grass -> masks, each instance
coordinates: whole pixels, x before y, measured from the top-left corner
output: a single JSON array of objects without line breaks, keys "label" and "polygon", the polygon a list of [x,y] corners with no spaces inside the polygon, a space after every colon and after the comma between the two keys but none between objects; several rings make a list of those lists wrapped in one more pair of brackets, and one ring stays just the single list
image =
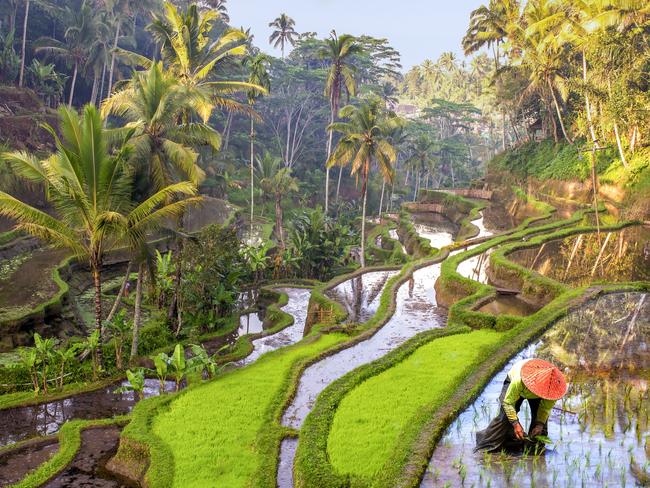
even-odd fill
[{"label": "grass", "polygon": [[410,428],[413,419],[424,406],[435,407],[441,405],[451,392],[455,390],[475,364],[483,358],[482,349],[498,344],[501,334],[487,330],[479,330],[464,334],[459,334],[438,338],[421,347],[401,363],[363,382],[343,399],[336,412],[328,441],[328,453],[335,471],[357,477],[370,478],[376,475],[390,458],[392,451],[400,444],[400,440]]},{"label": "grass", "polygon": [[173,458],[174,469],[172,486],[246,486],[252,479],[261,461],[255,446],[258,433],[266,427],[265,413],[295,363],[317,354],[344,340],[347,336],[340,334],[332,334],[320,337],[312,343],[305,343],[268,354],[249,367],[233,371],[220,379],[189,390],[170,403],[169,408],[158,416],[153,423],[153,432],[169,449]]}]

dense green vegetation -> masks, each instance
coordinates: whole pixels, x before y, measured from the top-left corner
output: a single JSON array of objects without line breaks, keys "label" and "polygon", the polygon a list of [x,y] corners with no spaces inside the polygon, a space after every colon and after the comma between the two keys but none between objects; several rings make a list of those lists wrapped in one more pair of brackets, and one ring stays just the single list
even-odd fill
[{"label": "dense green vegetation", "polygon": [[[10,352],[0,365],[0,410],[50,401],[127,379],[114,393],[132,393],[140,402],[128,417],[66,423],[58,434],[60,450],[19,485],[41,484],[68,465],[80,448],[81,430],[95,425],[126,424],[115,463],[150,486],[274,486],[281,440],[287,435],[300,438],[295,471],[298,486],[411,486],[422,473],[432,447],[452,417],[474,396],[500,365],[582,297],[613,286],[576,289],[511,262],[507,253],[579,233],[613,231],[650,216],[649,79],[650,11],[642,0],[492,0],[472,12],[463,44],[468,62],[447,53],[401,74],[400,54],[384,39],[335,32],[320,38],[283,13],[271,21],[269,44],[282,50],[279,58],[266,54],[248,29],[231,26],[225,0],[185,1],[6,0],[0,6],[0,251],[9,256],[0,267],[0,281],[8,282],[32,256],[30,245],[64,249],[51,270],[54,293],[34,306],[18,306],[4,317],[9,332],[29,330],[31,343]],[[423,332],[375,361],[351,372],[325,388],[299,433],[280,422],[305,366],[372,337],[395,313],[397,290],[420,268],[442,262],[436,302],[449,307],[447,327]],[[491,272],[543,308],[526,318],[479,312],[480,301],[496,296],[495,287],[464,278],[457,271],[459,262],[489,250]],[[440,189],[488,189],[496,195],[507,194],[513,202],[492,201],[509,218],[520,204],[538,215],[469,250],[449,257],[480,229],[471,223],[488,204]],[[294,323],[282,309],[288,297],[272,287],[284,284],[311,288],[305,337],[244,366],[238,362],[254,350],[253,339],[274,335]],[[325,292],[368,271],[396,271],[379,292],[375,315],[363,323],[345,323],[344,306],[329,299]],[[435,203],[458,228],[456,243],[438,250],[418,234],[409,211]],[[553,183],[580,186],[581,209],[565,220],[552,219],[553,207],[536,198],[556,198]],[[264,313],[262,332],[238,333],[240,313]],[[146,377],[159,380],[162,394],[144,401]],[[592,225],[584,215],[606,207],[615,211]],[[165,381],[173,382],[175,393],[164,394]],[[245,292],[260,295],[248,304]],[[619,287],[648,288],[639,282]]]}]

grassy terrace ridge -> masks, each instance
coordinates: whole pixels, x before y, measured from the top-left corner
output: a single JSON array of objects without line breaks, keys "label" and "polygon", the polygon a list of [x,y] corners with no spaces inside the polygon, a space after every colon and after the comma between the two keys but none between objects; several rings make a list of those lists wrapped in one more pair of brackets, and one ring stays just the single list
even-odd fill
[{"label": "grassy terrace ridge", "polygon": [[[388,355],[345,376],[324,390],[306,421],[301,432],[296,461],[296,486],[418,486],[436,442],[452,419],[478,394],[493,375],[515,354],[574,306],[595,295],[620,290],[649,289],[649,283],[628,283],[575,289],[563,286],[553,301],[533,315],[507,324],[502,331],[473,331],[465,326],[451,325],[447,330],[463,336],[449,337],[445,334],[426,332],[418,335]],[[452,357],[468,353],[474,360],[459,378],[456,387],[447,385],[452,394],[441,401],[439,397],[422,393],[417,380],[424,380],[423,387],[434,388],[449,381],[448,375],[438,378],[419,377],[415,371],[439,371],[428,363],[437,361],[436,355],[422,352],[430,349],[442,355],[441,345],[445,345],[444,354]],[[526,230],[519,230],[489,241],[475,249],[448,259],[443,264],[456,270],[457,263],[498,243],[547,230],[557,231],[536,237],[529,242],[538,243],[560,235],[577,233],[592,228],[576,227],[565,229],[560,227],[581,221],[583,211],[574,218]],[[515,242],[499,251],[505,255],[510,249],[532,244]],[[479,332],[497,340],[485,342],[473,340]],[[471,303],[482,294],[480,290],[465,300]],[[473,347],[473,354],[467,350],[470,343]],[[612,227],[620,228],[629,222]]]},{"label": "grassy terrace ridge", "polygon": [[123,425],[128,422],[127,417],[122,416],[110,419],[90,420],[75,420],[67,422],[56,435],[58,439],[59,447],[58,451],[49,459],[35,469],[19,482],[11,486],[14,488],[33,488],[41,486],[59,474],[75,457],[81,445],[81,431],[85,429],[115,425]]},{"label": "grassy terrace ridge", "polygon": [[[400,273],[389,280],[381,297],[378,312],[366,323],[344,328],[330,324],[315,324],[309,336],[295,345],[280,349],[266,355],[253,364],[181,393],[147,400],[138,404],[132,414],[132,421],[123,432],[118,453],[118,459],[124,473],[137,479],[142,477],[147,484],[158,486],[173,486],[186,476],[199,477],[205,475],[196,471],[199,467],[191,465],[193,459],[184,454],[186,446],[163,436],[184,436],[179,430],[180,425],[190,427],[180,409],[174,410],[174,401],[188,402],[188,406],[204,404],[206,391],[214,392],[222,406],[230,400],[237,402],[238,395],[244,392],[254,395],[255,401],[244,402],[236,416],[242,420],[221,425],[220,442],[234,442],[233,450],[246,450],[244,463],[235,454],[222,459],[218,476],[234,476],[228,479],[228,486],[275,486],[279,451],[282,438],[290,433],[281,424],[282,414],[293,397],[302,371],[310,364],[370,337],[390,318],[395,308],[395,295],[397,288],[409,278],[414,270],[444,259],[446,252],[442,252],[436,257],[409,263],[402,268]],[[376,267],[356,271],[314,288],[310,308],[316,303],[340,309],[335,315],[337,322],[346,317],[342,308],[323,294],[324,290],[362,273],[396,267]],[[210,427],[202,429],[198,424],[192,425],[191,434],[195,437],[201,433],[214,432],[214,426],[224,417],[215,412],[215,418],[204,418]],[[266,390],[269,369],[278,373],[274,389]],[[234,376],[231,390],[220,393],[221,381]],[[261,422],[250,422],[255,416],[250,413],[251,408],[264,415]],[[269,394],[262,399],[251,385],[259,385]],[[143,474],[143,467],[148,463],[150,468]],[[235,395],[229,398],[217,396],[227,394]],[[342,334],[341,329],[354,336]],[[245,439],[244,444],[237,439]],[[216,475],[212,469],[210,476]],[[187,461],[190,465],[180,464]]]}]

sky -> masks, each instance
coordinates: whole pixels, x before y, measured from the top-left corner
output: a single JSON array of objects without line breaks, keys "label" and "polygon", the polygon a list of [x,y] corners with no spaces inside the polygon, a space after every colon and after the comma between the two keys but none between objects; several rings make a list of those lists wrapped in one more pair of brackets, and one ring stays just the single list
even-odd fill
[{"label": "sky", "polygon": [[411,67],[427,59],[436,60],[444,51],[452,51],[462,58],[461,40],[467,27],[470,12],[487,0],[300,0],[228,0],[227,4],[232,26],[250,28],[255,37],[254,44],[269,53],[280,56],[279,48],[276,52],[267,42],[272,29],[267,25],[283,12],[295,20],[297,32],[315,31],[321,37],[326,37],[333,28],[340,34],[345,33],[356,35],[366,34],[378,38],[387,38],[392,46],[400,52],[405,72]]}]

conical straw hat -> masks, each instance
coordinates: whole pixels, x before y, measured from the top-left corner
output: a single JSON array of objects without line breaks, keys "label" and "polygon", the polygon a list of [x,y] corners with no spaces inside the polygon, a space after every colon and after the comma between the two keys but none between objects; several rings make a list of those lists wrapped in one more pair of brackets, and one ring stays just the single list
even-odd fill
[{"label": "conical straw hat", "polygon": [[567,390],[567,383],[562,373],[555,365],[543,360],[534,358],[529,360],[522,366],[521,373],[522,380],[527,389],[536,395],[543,399],[552,400],[558,400],[564,396]]}]

